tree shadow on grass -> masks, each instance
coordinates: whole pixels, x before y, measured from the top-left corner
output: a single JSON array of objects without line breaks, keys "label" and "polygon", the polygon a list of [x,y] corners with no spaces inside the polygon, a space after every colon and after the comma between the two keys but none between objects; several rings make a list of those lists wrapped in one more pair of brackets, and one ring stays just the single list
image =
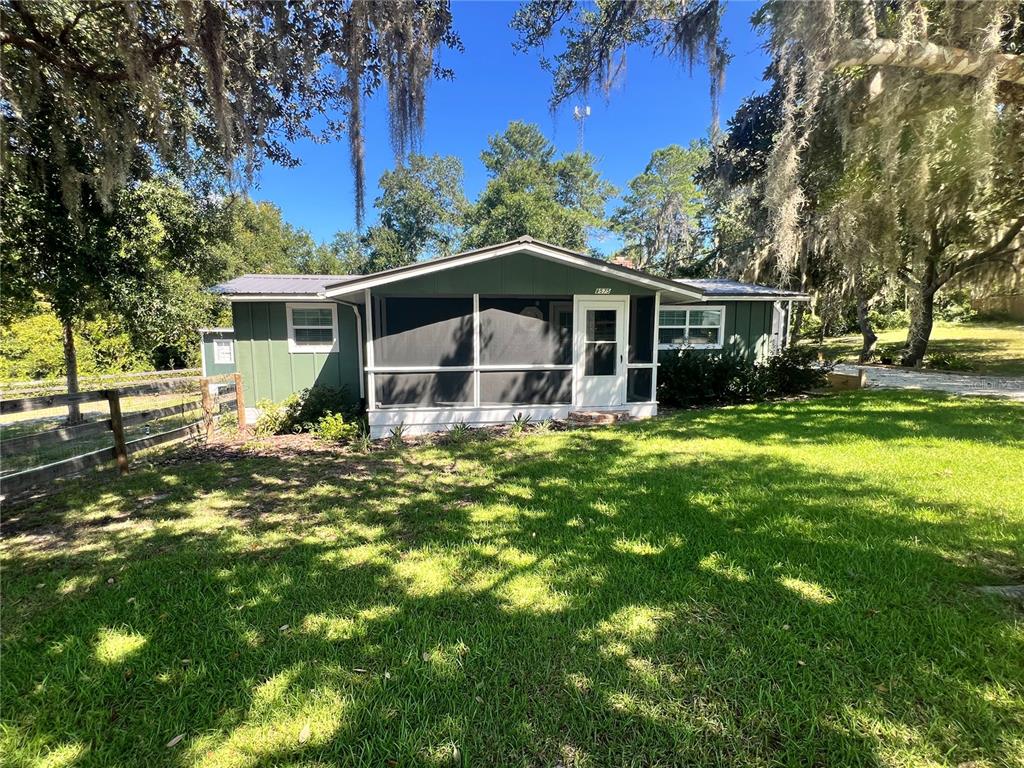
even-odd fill
[{"label": "tree shadow on grass", "polygon": [[[37,541],[25,526],[5,543],[4,713],[11,765],[29,765],[50,747],[82,748],[78,763],[274,765],[286,762],[451,764],[454,744],[469,764],[881,764],[898,751],[911,760],[1013,762],[1023,671],[1009,609],[965,593],[964,587],[994,578],[979,552],[1023,545],[1006,539],[1004,523],[968,515],[954,502],[921,499],[866,476],[816,469],[781,456],[702,453],[664,440],[679,433],[734,437],[771,445],[776,431],[734,416],[738,409],[647,424],[411,452],[356,469],[329,456],[243,457],[153,469],[115,486],[83,486],[42,514]],[[123,521],[75,528],[77,517],[123,515]],[[791,438],[825,440],[790,421]],[[70,525],[58,546],[40,546],[41,540]],[[854,422],[843,435],[857,438],[870,426]],[[163,744],[181,732],[187,739],[171,750]],[[935,430],[949,427],[932,409]]]}]

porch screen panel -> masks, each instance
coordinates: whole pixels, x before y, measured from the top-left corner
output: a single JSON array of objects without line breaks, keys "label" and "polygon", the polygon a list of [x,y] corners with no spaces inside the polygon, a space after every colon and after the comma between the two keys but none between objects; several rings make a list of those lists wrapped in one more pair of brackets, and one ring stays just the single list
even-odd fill
[{"label": "porch screen panel", "polygon": [[481,371],[480,376],[480,400],[482,406],[507,405],[543,405],[570,404],[572,400],[572,370],[536,371]]},{"label": "porch screen panel", "polygon": [[653,296],[639,296],[630,298],[629,329],[629,363],[653,363],[653,356],[655,325],[655,300]]},{"label": "porch screen panel", "polygon": [[654,400],[653,391],[653,368],[648,367],[646,368],[632,368],[627,371],[627,402],[650,402]]},{"label": "porch screen panel", "polygon": [[383,297],[374,299],[374,357],[376,366],[432,367],[439,366],[468,366],[473,364],[473,297],[432,298],[410,297]]},{"label": "porch screen panel", "polygon": [[519,365],[570,365],[572,361],[573,302],[571,296],[554,296],[522,298],[481,296],[479,300],[480,312],[480,361],[482,365],[500,365],[512,367]]},{"label": "porch screen panel", "polygon": [[447,371],[426,373],[379,373],[375,375],[376,401],[379,408],[418,406],[431,406],[442,407],[473,405],[473,374],[469,371]]}]

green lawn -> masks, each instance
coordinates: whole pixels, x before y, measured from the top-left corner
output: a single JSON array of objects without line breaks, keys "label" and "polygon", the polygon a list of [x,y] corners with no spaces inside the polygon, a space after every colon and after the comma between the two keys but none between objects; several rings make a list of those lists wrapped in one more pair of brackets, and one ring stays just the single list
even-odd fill
[{"label": "green lawn", "polygon": [[[1024,375],[1024,324],[1017,322],[977,322],[958,324],[936,322],[928,348],[928,354],[954,353],[973,362],[978,372],[1003,375]],[[829,358],[837,358],[849,362],[856,362],[863,341],[859,334],[826,339],[821,349]],[[906,339],[906,329],[879,332],[878,349],[901,346]]]},{"label": "green lawn", "polygon": [[137,472],[122,482],[81,481],[35,507],[4,510],[1,752],[10,766],[470,765],[925,765],[1018,766],[1024,764],[1024,614],[1019,606],[974,592],[973,586],[1024,582],[1024,405],[912,392],[858,392],[814,400],[691,412],[615,428],[541,434],[353,458],[323,453],[226,451]]}]

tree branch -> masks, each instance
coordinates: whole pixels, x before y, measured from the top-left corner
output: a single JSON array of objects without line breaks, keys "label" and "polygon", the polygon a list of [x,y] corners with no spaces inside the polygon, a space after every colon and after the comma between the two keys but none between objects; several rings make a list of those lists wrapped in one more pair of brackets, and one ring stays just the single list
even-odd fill
[{"label": "tree branch", "polygon": [[989,247],[956,264],[951,264],[945,271],[942,282],[943,284],[956,275],[967,270],[980,266],[988,262],[998,260],[1015,252],[1020,248],[1011,248],[1012,243],[1024,228],[1024,215],[1013,222],[1001,238],[995,243]]},{"label": "tree branch", "polygon": [[925,42],[919,42],[902,44],[893,40],[877,38],[873,39],[851,39],[840,44],[831,66],[837,68],[876,66],[885,66],[915,69],[930,75],[979,76],[991,63],[994,56],[996,76],[999,80],[1018,85],[1024,85],[1024,56],[1004,53],[987,54]]}]

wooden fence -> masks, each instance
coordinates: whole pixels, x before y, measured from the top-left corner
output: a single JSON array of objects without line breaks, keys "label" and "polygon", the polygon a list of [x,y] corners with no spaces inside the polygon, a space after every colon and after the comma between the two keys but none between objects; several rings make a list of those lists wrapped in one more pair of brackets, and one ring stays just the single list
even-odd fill
[{"label": "wooden fence", "polygon": [[[90,386],[117,387],[130,384],[145,383],[171,378],[190,377],[199,377],[202,372],[200,368],[187,369],[134,372],[107,374],[83,374],[79,376],[79,389]],[[57,378],[0,382],[0,398],[7,398],[15,394],[27,396],[51,392],[56,393],[67,390],[66,378]]]},{"label": "wooden fence", "polygon": [[[0,415],[28,412],[80,403],[107,401],[109,418],[70,425],[0,441],[0,458],[7,458],[77,439],[111,433],[112,445],[0,477],[0,497],[7,498],[28,488],[95,467],[115,463],[122,474],[129,471],[131,457],[140,451],[169,442],[190,437],[211,437],[215,424],[215,417],[224,406],[234,406],[240,430],[245,428],[245,408],[243,388],[240,373],[209,377],[182,377],[126,387],[79,392],[74,395],[58,394],[0,400]],[[122,414],[122,398],[178,392],[199,384],[199,401]],[[125,428],[176,415],[187,416],[196,412],[196,420],[172,429],[128,441],[125,437]]]}]

